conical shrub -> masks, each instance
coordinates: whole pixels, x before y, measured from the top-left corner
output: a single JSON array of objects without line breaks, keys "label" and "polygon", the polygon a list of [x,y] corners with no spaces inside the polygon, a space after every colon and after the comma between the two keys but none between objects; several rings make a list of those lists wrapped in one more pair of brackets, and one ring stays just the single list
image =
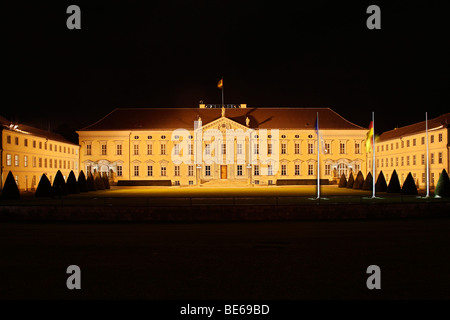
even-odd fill
[{"label": "conical shrub", "polygon": [[353,188],[354,180],[354,178],[352,173],[351,171],[349,178],[347,182],[346,188]]},{"label": "conical shrub", "polygon": [[2,192],[2,199],[20,199],[20,193],[17,184],[11,171],[10,170],[5,181]]},{"label": "conical shrub", "polygon": [[77,180],[78,187],[80,192],[88,192],[88,188],[86,178],[84,172],[81,170],[78,177],[78,182]]},{"label": "conical shrub", "polygon": [[445,169],[444,168],[442,172],[440,175],[434,194],[435,194],[435,197],[450,197],[450,180],[448,175]]},{"label": "conical shrub", "polygon": [[75,175],[73,171],[71,171],[69,175],[66,183],[67,189],[67,193],[70,194],[76,194],[80,193],[77,181]]},{"label": "conical shrub", "polygon": [[105,188],[105,187],[102,177],[101,178],[100,173],[97,172],[94,179],[97,190],[104,190]]},{"label": "conical shrub", "polygon": [[105,173],[107,172],[103,172],[102,177],[104,183],[105,189],[110,189],[109,179],[107,174]]},{"label": "conical shrub", "polygon": [[353,185],[353,189],[362,189],[364,183],[364,179],[363,175],[361,171],[359,171],[357,175]]},{"label": "conical shrub", "polygon": [[41,177],[35,193],[35,197],[52,197],[53,195],[53,191],[52,186],[46,174],[43,174]]},{"label": "conical shrub", "polygon": [[401,191],[401,189],[399,179],[395,169],[394,169],[393,173],[389,182],[389,184],[387,188],[387,192],[390,193],[400,193]]},{"label": "conical shrub", "polygon": [[412,172],[409,172],[406,179],[403,184],[401,191],[401,194],[406,195],[417,195],[417,188],[413,177],[411,173]]},{"label": "conical shrub", "polygon": [[57,196],[67,195],[67,193],[66,184],[63,176],[60,170],[58,170],[54,180],[53,183],[52,190],[53,188],[53,194]]},{"label": "conical shrub", "polygon": [[373,178],[371,172],[368,173],[363,185],[362,189],[365,190],[372,190],[373,186]]},{"label": "conical shrub", "polygon": [[338,187],[341,188],[345,188],[347,184],[347,180],[344,173],[341,176]]},{"label": "conical shrub", "polygon": [[381,171],[376,182],[375,188],[377,192],[386,192],[387,190],[387,185],[383,172]]},{"label": "conical shrub", "polygon": [[89,172],[88,175],[87,179],[86,182],[87,180],[87,185],[88,191],[97,191],[96,185],[94,179],[94,178],[91,172]]}]

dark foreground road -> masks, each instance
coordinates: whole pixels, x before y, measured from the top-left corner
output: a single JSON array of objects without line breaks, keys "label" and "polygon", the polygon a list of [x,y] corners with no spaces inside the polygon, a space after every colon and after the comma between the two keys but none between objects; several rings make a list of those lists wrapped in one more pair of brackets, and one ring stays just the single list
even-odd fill
[{"label": "dark foreground road", "polygon": [[[257,300],[280,299],[450,299],[450,219],[314,222],[274,222],[170,224],[33,224],[0,223],[0,299],[6,299],[196,299],[252,299]],[[71,291],[66,288],[66,267],[77,264],[81,269],[81,290]],[[377,264],[381,269],[381,290],[368,290],[366,286],[366,267]]]}]

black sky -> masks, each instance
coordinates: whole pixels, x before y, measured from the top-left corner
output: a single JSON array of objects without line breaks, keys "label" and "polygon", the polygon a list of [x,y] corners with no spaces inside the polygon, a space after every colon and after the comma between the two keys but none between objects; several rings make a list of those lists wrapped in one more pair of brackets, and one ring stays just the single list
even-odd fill
[{"label": "black sky", "polygon": [[[377,128],[381,131],[423,120],[426,110],[430,118],[449,111],[450,92],[449,7],[445,2],[413,1],[344,3],[315,1],[309,4],[293,1],[190,1],[147,1],[82,1],[46,3],[26,2],[2,4],[2,51],[6,53],[4,79],[4,98],[0,115],[17,121],[46,126],[50,123],[53,129],[64,124],[76,129],[94,122],[117,107],[197,107],[200,99],[207,103],[220,103],[221,97],[215,83],[224,75],[225,103],[247,103],[249,107],[330,107],[351,121],[366,127],[371,119],[371,112],[375,111]],[[382,30],[368,30],[366,26],[366,9],[372,3],[381,7]],[[66,9],[72,3],[81,7],[82,30],[66,29]]]}]

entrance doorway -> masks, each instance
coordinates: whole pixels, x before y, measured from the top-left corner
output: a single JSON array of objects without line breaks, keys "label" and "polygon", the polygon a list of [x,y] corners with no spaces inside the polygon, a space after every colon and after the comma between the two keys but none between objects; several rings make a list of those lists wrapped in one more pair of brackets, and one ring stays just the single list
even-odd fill
[{"label": "entrance doorway", "polygon": [[225,165],[221,165],[221,179],[227,179],[227,166]]}]

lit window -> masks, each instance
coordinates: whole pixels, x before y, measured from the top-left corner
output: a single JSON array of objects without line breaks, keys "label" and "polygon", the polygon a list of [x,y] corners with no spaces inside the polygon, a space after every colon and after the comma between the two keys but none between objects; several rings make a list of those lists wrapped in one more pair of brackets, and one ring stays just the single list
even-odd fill
[{"label": "lit window", "polygon": [[12,156],[11,154],[7,154],[6,157],[6,164],[7,166],[11,166],[12,164]]},{"label": "lit window", "polygon": [[442,164],[443,158],[442,160],[443,154],[444,153],[440,152],[438,154],[438,163],[441,164]]},{"label": "lit window", "polygon": [[271,176],[273,175],[273,165],[268,165],[268,175]]},{"label": "lit window", "polygon": [[210,144],[206,144],[205,147],[205,155],[211,155],[211,148]]},{"label": "lit window", "polygon": [[179,155],[180,151],[179,153],[179,144],[175,144],[174,147],[174,153],[175,155]]},{"label": "lit window", "polygon": [[14,162],[16,167],[19,166],[19,155],[14,155]]},{"label": "lit window", "polygon": [[24,158],[24,167],[28,167],[28,156],[25,155]]},{"label": "lit window", "polygon": [[147,176],[153,176],[153,167],[152,165],[148,165],[147,168]]}]

